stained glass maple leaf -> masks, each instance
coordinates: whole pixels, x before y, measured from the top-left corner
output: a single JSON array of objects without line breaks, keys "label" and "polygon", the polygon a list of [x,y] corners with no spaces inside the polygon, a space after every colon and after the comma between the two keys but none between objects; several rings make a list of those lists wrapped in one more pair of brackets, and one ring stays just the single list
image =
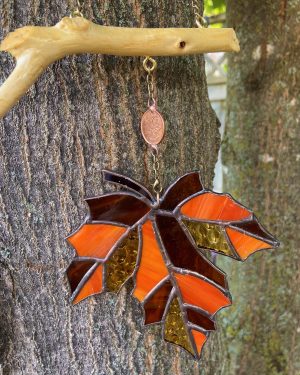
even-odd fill
[{"label": "stained glass maple leaf", "polygon": [[158,203],[148,190],[136,181],[110,171],[102,171],[105,180],[122,186],[126,191],[115,192],[86,200],[89,207],[89,215],[79,229],[66,239],[74,247],[77,255],[67,270],[67,274],[71,287],[73,303],[77,303],[89,296],[107,291],[117,293],[131,276],[134,280],[133,296],[142,304],[145,314],[145,324],[162,324],[164,340],[181,346],[198,359],[210,332],[215,330],[215,314],[221,309],[232,304],[225,274],[205,256],[210,252],[221,254],[243,261],[256,251],[278,247],[278,241],[264,229],[252,212],[233,199],[230,195],[215,193],[203,187],[198,172],[189,173],[176,180],[166,191]]}]

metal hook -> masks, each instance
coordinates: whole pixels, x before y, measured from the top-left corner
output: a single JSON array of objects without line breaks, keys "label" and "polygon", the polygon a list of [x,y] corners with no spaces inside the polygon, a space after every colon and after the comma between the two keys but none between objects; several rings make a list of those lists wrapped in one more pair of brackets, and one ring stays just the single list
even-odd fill
[{"label": "metal hook", "polygon": [[196,19],[195,21],[197,26],[200,28],[206,28],[208,27],[208,23],[206,19],[198,13],[195,13]]},{"label": "metal hook", "polygon": [[208,27],[208,23],[206,19],[200,13],[200,7],[196,4],[194,0],[192,0],[192,7],[194,11],[195,18],[195,22],[197,26],[197,27],[202,28],[206,28]]}]

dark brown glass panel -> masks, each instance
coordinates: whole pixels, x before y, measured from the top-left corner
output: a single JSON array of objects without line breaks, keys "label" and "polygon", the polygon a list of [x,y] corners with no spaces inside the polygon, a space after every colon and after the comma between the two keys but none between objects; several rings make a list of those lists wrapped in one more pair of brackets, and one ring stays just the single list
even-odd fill
[{"label": "dark brown glass panel", "polygon": [[172,263],[176,267],[194,271],[206,277],[221,286],[226,288],[226,281],[225,276],[198,252],[190,241],[186,234],[178,222],[176,218],[167,216],[157,215],[156,218],[158,228],[165,248]]},{"label": "dark brown glass panel", "polygon": [[172,343],[179,345],[188,351],[192,354],[194,354],[194,350],[192,348],[187,330],[187,329],[183,320],[182,315],[179,303],[177,299],[178,298],[174,298],[169,307],[169,308],[165,323],[165,329],[164,331],[166,340]]},{"label": "dark brown glass panel", "polygon": [[186,226],[194,240],[198,248],[204,249],[213,250],[222,254],[236,258],[236,255],[232,251],[224,234],[223,229],[220,225],[193,221],[183,220],[184,225]]},{"label": "dark brown glass panel", "polygon": [[104,221],[121,223],[130,226],[135,224],[139,220],[147,213],[150,211],[150,207],[147,206],[147,204],[135,197],[129,195],[113,194],[112,195],[104,196],[96,198],[91,198],[86,200],[88,204],[90,209],[91,219],[97,221]]},{"label": "dark brown glass panel", "polygon": [[246,232],[246,234],[253,235],[257,236],[264,240],[266,240],[274,246],[274,247],[279,246],[279,242],[259,224],[256,217],[254,217],[253,220],[244,222],[236,223],[230,225],[233,229],[237,229]]},{"label": "dark brown glass panel", "polygon": [[126,238],[114,252],[107,262],[106,265],[106,280],[107,288],[109,291],[117,293],[121,287],[132,274],[135,268],[137,259],[139,240],[138,232],[136,228],[130,232]]},{"label": "dark brown glass panel", "polygon": [[103,171],[103,176],[105,181],[124,186],[137,192],[141,194],[151,201],[153,200],[153,198],[146,188],[145,188],[137,182],[124,176],[115,173],[110,171]]},{"label": "dark brown glass panel", "polygon": [[86,274],[91,268],[95,263],[95,261],[85,260],[87,261],[74,260],[70,265],[67,270],[67,275],[70,285],[72,294],[74,292],[78,285]]},{"label": "dark brown glass panel", "polygon": [[145,324],[149,324],[159,322],[162,320],[166,305],[170,294],[172,289],[172,284],[168,281],[166,281],[148,300],[144,305],[145,313]]},{"label": "dark brown glass panel", "polygon": [[211,331],[216,329],[215,324],[215,322],[211,320],[211,319],[204,315],[200,312],[196,311],[192,309],[187,309],[187,313],[188,321],[208,331]]},{"label": "dark brown glass panel", "polygon": [[180,202],[192,195],[204,189],[200,181],[199,173],[195,172],[184,176],[175,183],[166,193],[160,207],[161,209],[173,211]]}]

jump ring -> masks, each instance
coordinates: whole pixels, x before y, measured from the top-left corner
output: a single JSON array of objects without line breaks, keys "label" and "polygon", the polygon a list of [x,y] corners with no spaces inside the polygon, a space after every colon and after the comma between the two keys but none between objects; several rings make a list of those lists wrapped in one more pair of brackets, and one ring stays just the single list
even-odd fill
[{"label": "jump ring", "polygon": [[[157,63],[156,60],[149,56],[148,56],[144,59],[143,64],[143,66],[146,72],[148,72],[148,74],[152,73],[156,68],[157,67]],[[149,63],[151,63],[151,66],[149,66]]]}]

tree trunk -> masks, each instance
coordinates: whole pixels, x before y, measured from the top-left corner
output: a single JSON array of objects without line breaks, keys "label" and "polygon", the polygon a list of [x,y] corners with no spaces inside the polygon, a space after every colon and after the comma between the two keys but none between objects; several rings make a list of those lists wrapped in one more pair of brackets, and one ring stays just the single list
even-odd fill
[{"label": "tree trunk", "polygon": [[[148,186],[153,178],[146,148],[139,131],[139,121],[147,106],[147,91],[141,59],[83,55],[64,59],[47,70],[30,91],[1,122],[0,130],[1,214],[0,263],[1,272],[0,359],[4,374],[67,374],[95,374],[99,375],[120,374],[154,375],[181,374],[221,374],[222,364],[216,364],[221,342],[216,332],[206,347],[203,363],[198,364],[184,351],[162,342],[160,327],[144,328],[142,324],[142,310],[128,294],[129,286],[117,296],[110,294],[93,297],[73,307],[69,303],[69,288],[64,272],[74,255],[64,240],[82,221],[87,211],[83,197],[100,195],[103,191],[100,169],[113,169],[136,179]],[[203,56],[182,58],[159,58],[158,82],[159,108],[166,120],[167,132],[162,148],[163,181],[165,186],[178,176],[189,170],[201,169],[205,184],[211,183],[219,145],[218,123],[208,101]],[[84,12],[86,17],[96,22],[107,25],[152,27],[193,26],[192,8],[176,1],[141,0],[131,1],[118,0],[98,2],[90,1],[85,2]],[[52,25],[68,14],[76,2],[20,1],[8,0],[0,3],[2,39],[9,31],[28,24]],[[14,64],[10,57],[1,53],[1,82],[7,77]]]},{"label": "tree trunk", "polygon": [[228,340],[231,340],[232,350],[230,374],[291,375],[299,374],[300,365],[299,326],[300,237],[299,225],[300,181],[300,152],[299,109],[300,79],[299,62],[300,58],[299,39],[300,28],[299,24],[300,2],[280,0],[272,1],[249,0],[241,2],[228,0],[228,23],[236,29],[241,45],[241,53],[230,58],[229,69],[228,116],[224,153],[225,163],[228,170],[227,183],[230,190],[247,205],[253,207],[264,223],[281,241],[281,248],[271,252],[266,251],[255,255],[244,265],[239,264],[234,267],[231,285],[237,311],[229,317]]}]

